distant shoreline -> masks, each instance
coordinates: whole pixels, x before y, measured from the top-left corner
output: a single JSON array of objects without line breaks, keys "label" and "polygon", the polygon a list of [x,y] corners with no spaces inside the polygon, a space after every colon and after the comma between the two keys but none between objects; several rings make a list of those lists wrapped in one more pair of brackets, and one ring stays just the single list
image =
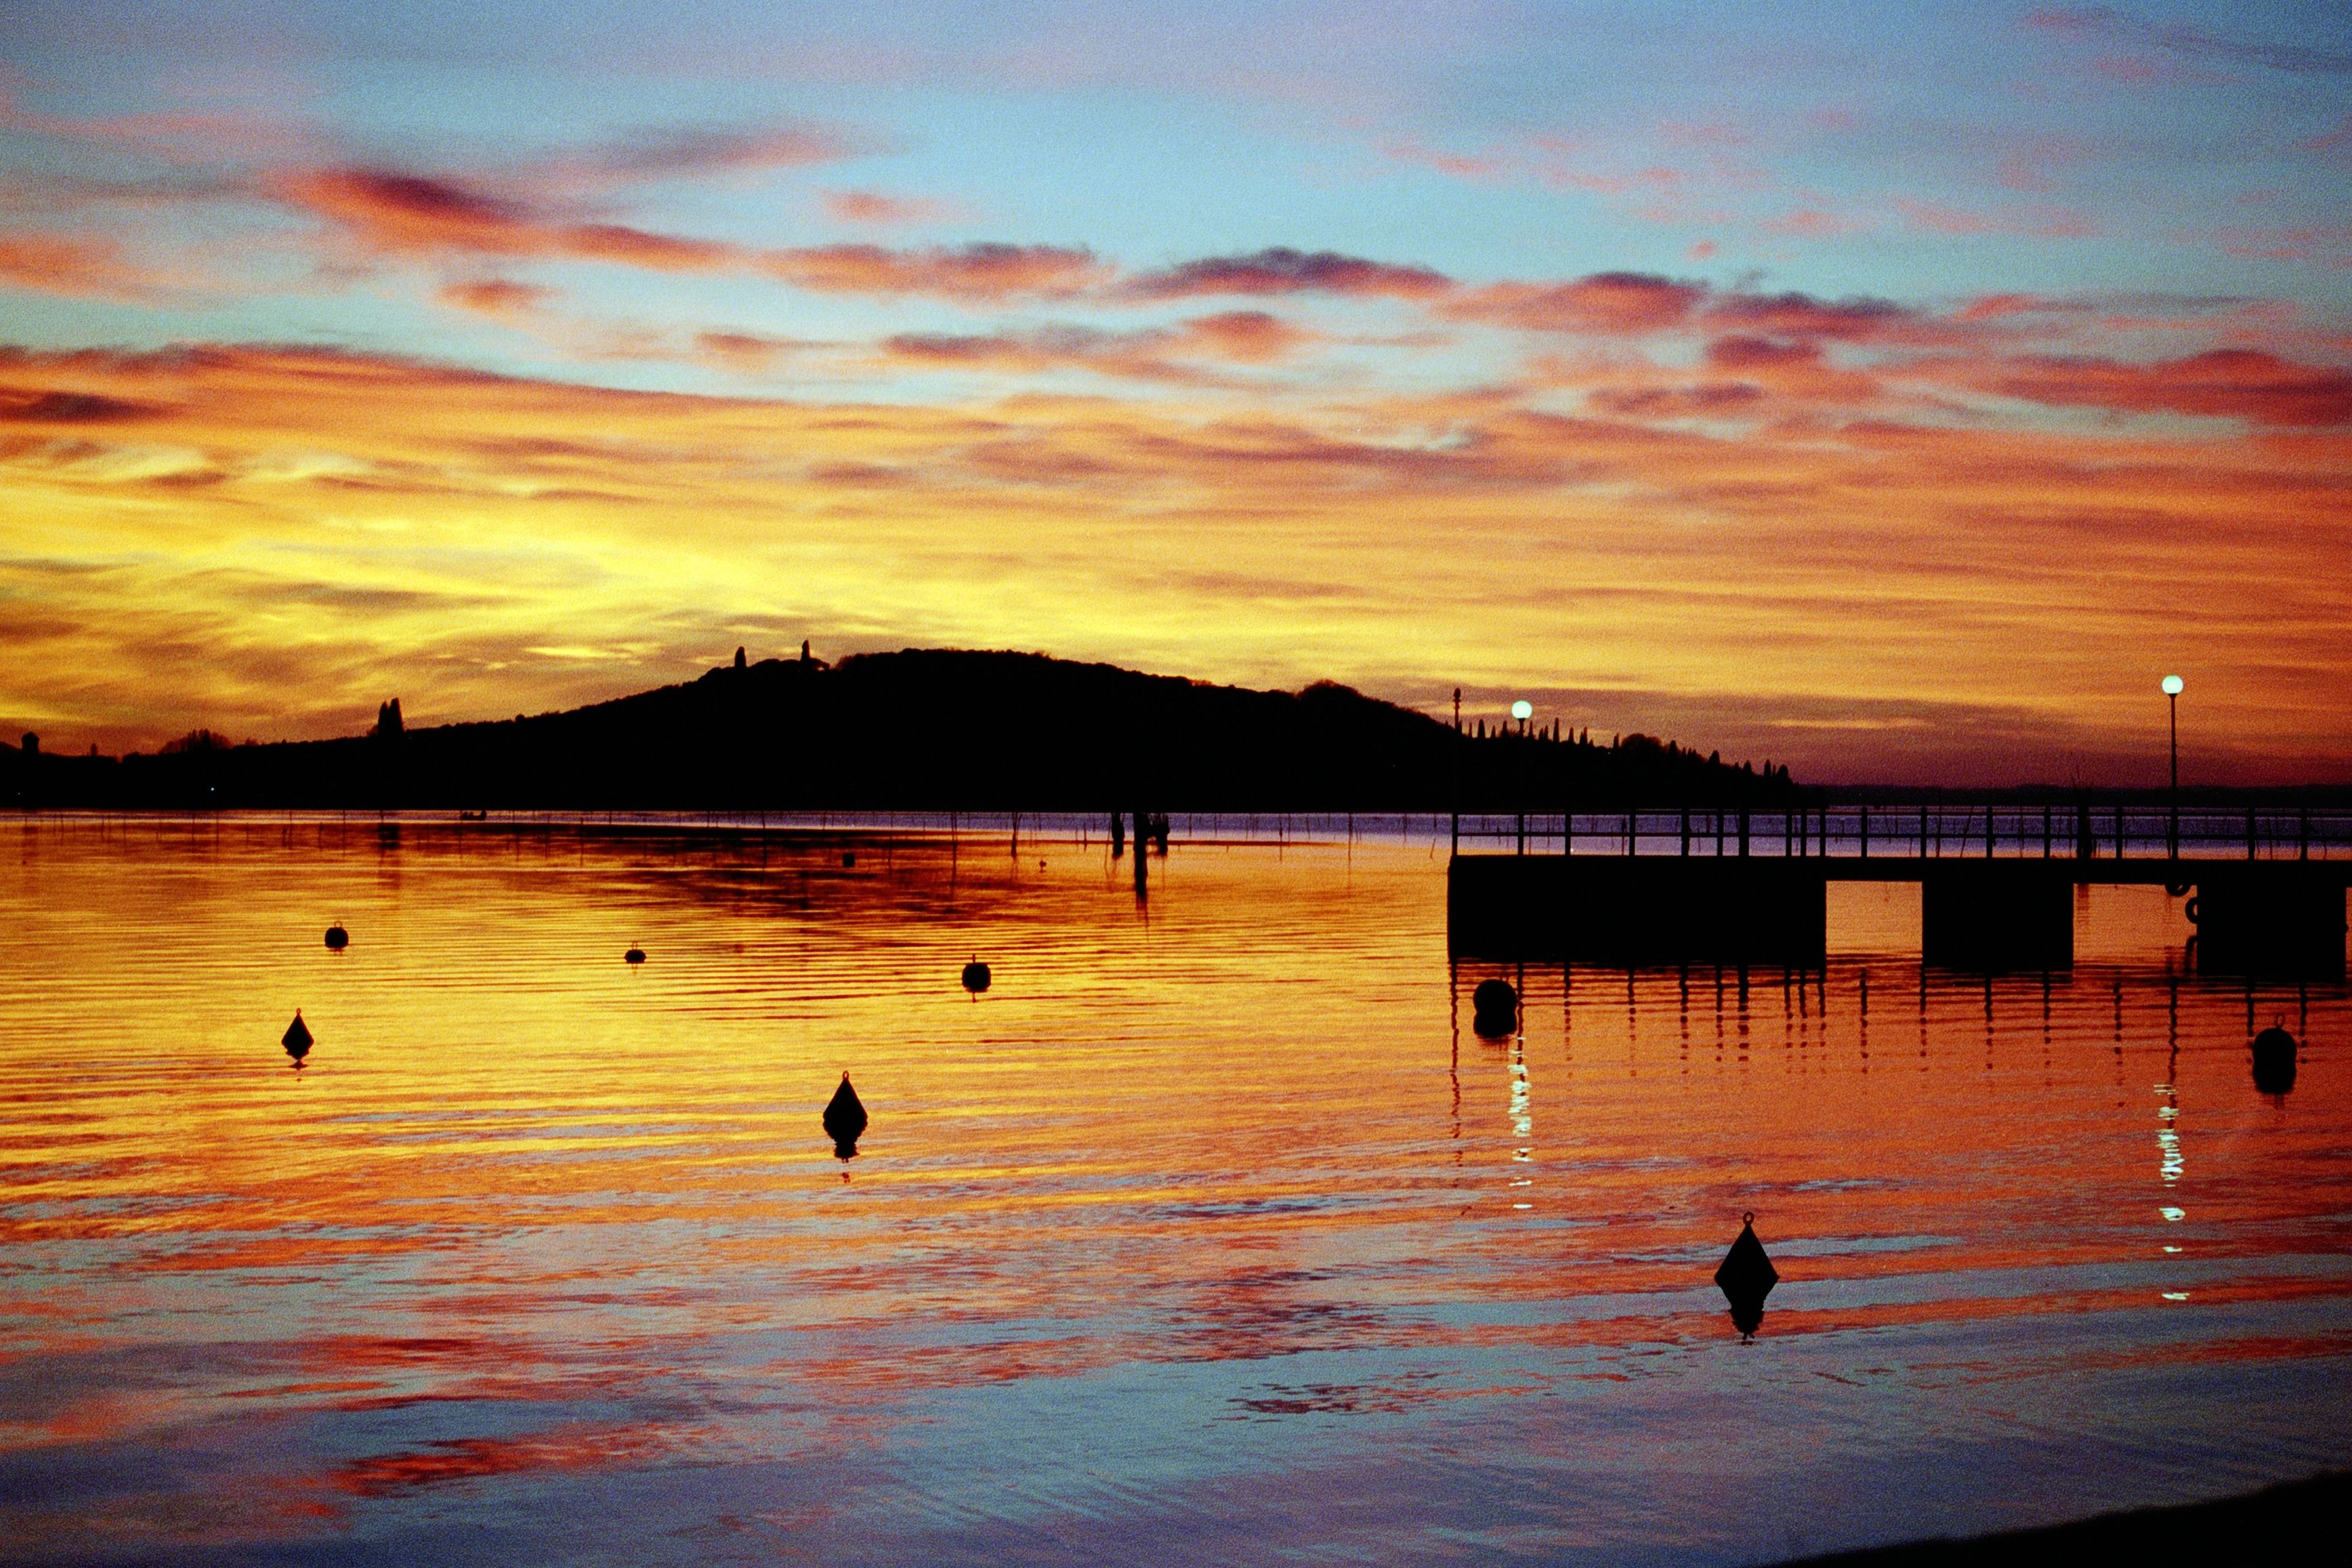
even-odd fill
[{"label": "distant shoreline", "polygon": [[2352,1471],[2335,1470],[2213,1501],[2110,1512],[2070,1523],[1964,1538],[1944,1538],[1790,1560],[1780,1568],[2020,1568],[2027,1564],[2130,1561],[2179,1561],[2221,1567],[2241,1563],[2283,1563],[2311,1555],[2309,1543],[2337,1538],[2352,1498]]}]

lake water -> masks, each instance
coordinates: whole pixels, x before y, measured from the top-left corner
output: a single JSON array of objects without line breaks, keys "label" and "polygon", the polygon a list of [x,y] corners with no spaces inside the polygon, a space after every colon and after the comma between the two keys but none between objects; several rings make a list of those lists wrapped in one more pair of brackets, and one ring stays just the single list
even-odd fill
[{"label": "lake water", "polygon": [[[2090,890],[2070,973],[1987,978],[1921,969],[1916,890],[1833,885],[1830,963],[1819,973],[1514,968],[1448,962],[1443,848],[1422,841],[1174,846],[1141,897],[1103,843],[969,835],[954,844],[734,840],[252,818],[0,823],[0,1556],[11,1562],[349,1563],[1573,1562],[1729,1563],[2225,1494],[2352,1459],[2352,1017],[2343,984],[2253,987],[2182,975],[2180,904],[2157,887]],[[1748,1209],[1783,1278],[1751,1343],[1734,1329],[1710,1276]],[[2277,1019],[2306,1043],[2291,1092],[2256,1091],[2248,1037]],[[854,1160],[836,1160],[817,1114],[846,1071],[874,1118]],[[1497,974],[1524,990],[1523,1034],[1492,1041],[1472,1032],[1470,990]],[[278,1041],[298,1005],[318,1042],[298,1072]],[[974,955],[995,973],[977,999],[957,979]]]}]

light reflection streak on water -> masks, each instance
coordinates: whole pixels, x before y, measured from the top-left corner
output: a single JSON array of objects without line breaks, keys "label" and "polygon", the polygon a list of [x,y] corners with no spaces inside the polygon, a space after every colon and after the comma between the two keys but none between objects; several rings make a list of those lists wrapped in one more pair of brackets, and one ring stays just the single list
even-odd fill
[{"label": "light reflection streak on water", "polygon": [[[2335,1183],[2348,1128],[2342,988],[2284,998],[2315,1044],[2291,1098],[2255,1096],[2244,1056],[2252,989],[2178,976],[2171,901],[2100,893],[2071,977],[1946,977],[1900,951],[1916,901],[1881,887],[1841,894],[1826,973],[1626,971],[1446,962],[1441,869],[1421,847],[1187,849],[1154,862],[1147,920],[1100,843],[874,848],[856,867],[793,848],[228,823],[8,830],[0,868],[0,1540],[177,1548],[202,1542],[423,1540],[435,1517],[511,1523],[539,1559],[596,1555],[565,1521],[641,1522],[643,1559],[770,1558],[782,1542],[841,1560],[1131,1559],[1171,1534],[1243,1560],[1319,1548],[1639,1557],[1662,1528],[1709,1562],[1905,1534],[1915,1463],[1934,1455],[1950,1529],[2218,1489],[2346,1458],[2328,1399],[2344,1365],[2347,1238]],[[1756,1345],[1738,1347],[1706,1278],[1748,1207],[1785,1274]],[[2200,1130],[2197,1166],[2149,1164],[2129,1073]],[[844,1069],[877,1114],[856,1160],[835,1162],[814,1117]],[[1469,991],[1492,974],[1520,987],[1522,1030],[1502,1042],[1459,1032]],[[1864,1019],[1917,1042],[1916,1070],[1871,1073]],[[292,1072],[275,1040],[298,1002],[320,1032],[310,1068]],[[996,964],[997,986],[976,1002],[954,980],[973,950]],[[677,1517],[737,1521],[691,1544],[651,1525]],[[330,917],[355,933],[340,958],[317,944]],[[2055,1450],[2063,1485],[2018,1480]]]}]

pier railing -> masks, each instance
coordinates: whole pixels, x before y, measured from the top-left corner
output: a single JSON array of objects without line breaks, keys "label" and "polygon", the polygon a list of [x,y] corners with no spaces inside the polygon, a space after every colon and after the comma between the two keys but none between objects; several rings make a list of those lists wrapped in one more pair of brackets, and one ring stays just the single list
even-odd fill
[{"label": "pier railing", "polygon": [[1853,858],[1857,859],[2322,860],[2352,857],[2352,810],[2287,807],[2169,807],[2135,803],[2126,805],[1841,805],[1779,810],[1640,810],[1610,812],[1463,814],[1454,821],[1454,845],[1464,852],[1486,853]]}]

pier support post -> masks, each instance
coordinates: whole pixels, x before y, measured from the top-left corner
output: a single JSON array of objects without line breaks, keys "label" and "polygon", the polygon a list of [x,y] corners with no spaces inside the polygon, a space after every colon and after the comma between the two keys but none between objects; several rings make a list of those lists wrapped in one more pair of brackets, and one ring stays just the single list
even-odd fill
[{"label": "pier support post", "polygon": [[2346,972],[2346,892],[2341,867],[2283,861],[2247,865],[2242,862],[2200,869],[2194,903],[2198,970],[2209,974],[2340,977]]},{"label": "pier support post", "polygon": [[1819,967],[1826,947],[1826,880],[1818,866],[1765,856],[1748,860],[1659,854],[1651,856],[1465,856],[1452,862],[1448,883],[1449,939],[1455,956],[1588,961],[1627,965],[1710,962]]},{"label": "pier support post", "polygon": [[2073,877],[2055,868],[2045,872],[2038,862],[1986,862],[1957,858],[1931,863],[1923,870],[1922,956],[1929,965],[1986,971],[2045,969],[2069,967],[2073,959]]}]

